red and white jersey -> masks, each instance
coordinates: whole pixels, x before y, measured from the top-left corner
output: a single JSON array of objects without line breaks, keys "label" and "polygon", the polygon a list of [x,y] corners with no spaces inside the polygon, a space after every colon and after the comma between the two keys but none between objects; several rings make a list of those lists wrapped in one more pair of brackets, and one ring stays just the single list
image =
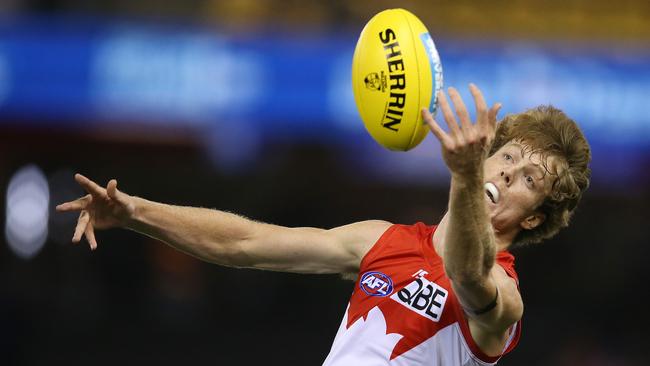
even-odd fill
[{"label": "red and white jersey", "polygon": [[[436,226],[429,226],[419,223],[411,226],[393,225],[387,230],[362,260],[359,275],[347,309],[329,354],[322,366],[378,366],[382,365],[417,366],[466,366],[495,364],[499,358],[486,356],[472,339],[466,317],[445,273],[442,258],[437,255],[432,243],[432,236]],[[503,267],[509,276],[517,280],[517,275],[514,270],[514,257],[508,252],[500,252],[497,256],[497,263]],[[503,355],[513,349],[519,340],[520,326],[519,321],[512,328]]]}]

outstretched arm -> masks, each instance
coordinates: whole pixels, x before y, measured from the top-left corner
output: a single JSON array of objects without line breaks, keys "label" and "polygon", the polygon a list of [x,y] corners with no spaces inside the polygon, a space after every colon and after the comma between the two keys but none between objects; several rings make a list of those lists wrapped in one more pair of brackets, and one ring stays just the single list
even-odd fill
[{"label": "outstretched arm", "polygon": [[177,249],[206,261],[228,266],[255,268],[280,271],[310,273],[356,273],[362,258],[391,223],[383,221],[364,221],[328,230],[312,228],[290,228],[257,222],[231,213],[211,209],[176,206],[159,203],[132,196],[118,190],[116,180],[111,180],[105,189],[78,173],[75,178],[80,185],[90,193],[83,198],[56,206],[58,211],[81,211],[72,241],[79,242],[84,234],[93,250],[97,247],[94,230],[115,227],[128,228],[162,241]]},{"label": "outstretched arm", "polygon": [[[500,105],[488,108],[481,93],[476,86],[470,84],[470,89],[475,101],[477,117],[477,124],[472,124],[464,103],[456,90],[450,87],[449,92],[460,123],[460,127],[443,92],[439,94],[440,107],[450,132],[446,133],[426,110],[422,113],[432,131],[441,142],[443,157],[452,174],[447,224],[443,239],[443,251],[442,255],[446,271],[452,282],[453,288],[474,324],[484,327],[489,332],[501,333],[521,317],[522,305],[515,283],[500,266],[495,266],[496,250],[496,242],[485,202],[483,166],[493,139],[496,127],[496,118]],[[496,298],[496,305],[490,307]],[[482,309],[490,309],[483,313]]]}]

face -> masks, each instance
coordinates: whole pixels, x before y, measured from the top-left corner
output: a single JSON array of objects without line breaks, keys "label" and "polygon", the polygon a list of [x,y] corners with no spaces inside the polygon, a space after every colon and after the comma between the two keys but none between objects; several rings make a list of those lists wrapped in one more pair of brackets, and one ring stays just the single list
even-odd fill
[{"label": "face", "polygon": [[528,153],[525,145],[517,142],[511,142],[505,145],[485,161],[484,170],[486,196],[485,196],[492,224],[497,234],[509,234],[516,235],[521,229],[528,230],[537,227],[544,221],[545,215],[537,209],[549,193],[556,175],[549,172],[555,172],[557,158],[553,156],[548,157],[546,163],[548,170],[546,170],[539,154]]}]

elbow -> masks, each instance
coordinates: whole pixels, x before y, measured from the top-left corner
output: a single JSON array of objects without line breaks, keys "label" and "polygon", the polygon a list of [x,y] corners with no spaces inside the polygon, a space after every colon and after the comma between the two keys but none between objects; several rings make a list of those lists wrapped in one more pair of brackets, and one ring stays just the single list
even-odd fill
[{"label": "elbow", "polygon": [[252,267],[254,260],[248,253],[247,248],[250,244],[245,240],[231,240],[227,242],[213,241],[208,242],[201,246],[203,250],[200,257],[208,262],[228,267],[243,268]]},{"label": "elbow", "polygon": [[255,225],[255,227],[239,236],[221,249],[223,257],[227,262],[227,266],[239,268],[259,268],[260,264],[265,261],[263,248],[268,247],[268,240],[269,234],[264,231],[263,225]]},{"label": "elbow", "polygon": [[244,257],[243,252],[238,245],[231,245],[227,246],[220,246],[214,247],[210,252],[209,259],[210,257],[210,262],[221,265],[231,267],[247,267],[244,263]]}]

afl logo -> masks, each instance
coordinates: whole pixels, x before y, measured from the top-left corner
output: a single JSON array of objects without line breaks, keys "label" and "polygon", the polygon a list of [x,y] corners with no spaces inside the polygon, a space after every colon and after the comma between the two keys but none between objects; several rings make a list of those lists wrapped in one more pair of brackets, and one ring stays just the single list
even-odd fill
[{"label": "afl logo", "polygon": [[393,291],[393,283],[390,277],[380,272],[373,271],[375,272],[368,272],[364,273],[362,277],[359,285],[362,290],[367,294],[371,296],[375,296],[384,297],[390,295]]},{"label": "afl logo", "polygon": [[379,73],[375,72],[371,72],[364,78],[364,82],[367,89],[371,90],[384,92],[386,88],[387,84],[386,77],[383,70]]}]

